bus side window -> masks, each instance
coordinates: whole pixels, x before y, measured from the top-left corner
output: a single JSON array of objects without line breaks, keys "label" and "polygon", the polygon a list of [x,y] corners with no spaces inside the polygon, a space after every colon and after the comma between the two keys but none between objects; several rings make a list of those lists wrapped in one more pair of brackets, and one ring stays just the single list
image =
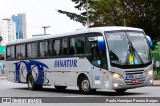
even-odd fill
[{"label": "bus side window", "polygon": [[[89,61],[94,65],[100,67],[107,68],[107,62],[106,51],[105,50],[103,51],[100,50],[98,46],[99,46],[98,43],[98,42],[97,38],[101,36],[102,36],[102,35],[98,33],[99,34],[89,34],[86,38],[86,48],[87,46],[86,51],[86,55]],[[90,38],[91,41],[89,41]]]},{"label": "bus side window", "polygon": [[47,41],[46,43],[45,41],[46,52],[46,56],[51,56],[51,41]]},{"label": "bus side window", "polygon": [[37,58],[38,56],[38,51],[37,53],[38,49],[38,43],[30,43],[28,44],[27,45],[27,58]]},{"label": "bus side window", "polygon": [[40,42],[39,45],[39,56],[41,57],[45,57],[45,42]]},{"label": "bus side window", "polygon": [[11,59],[15,59],[15,47],[13,46],[11,46]]},{"label": "bus side window", "polygon": [[60,48],[61,44],[61,40],[53,40],[53,47],[52,45],[53,49],[53,56],[57,56],[61,55],[60,51],[61,47]]},{"label": "bus side window", "polygon": [[62,39],[61,50],[61,54],[63,55],[67,55],[68,53],[67,54],[68,44],[68,39]]},{"label": "bus side window", "polygon": [[25,57],[25,45],[24,44],[22,45],[17,45],[16,48],[16,59],[24,59]]},{"label": "bus side window", "polygon": [[6,57],[7,61],[9,59],[11,59],[11,48],[9,47],[7,47],[7,52]]},{"label": "bus side window", "polygon": [[22,58],[25,59],[26,57],[26,45],[24,44],[22,45],[21,46],[21,50]]},{"label": "bus side window", "polygon": [[92,62],[91,60],[92,64],[94,64],[96,66],[101,66],[100,54],[98,49],[98,45],[97,41],[92,42],[90,44],[92,57]]},{"label": "bus side window", "polygon": [[10,60],[15,58],[15,51],[14,46],[10,46],[8,47],[7,48],[7,57],[6,55],[7,60]]},{"label": "bus side window", "polygon": [[70,38],[70,42],[69,51],[70,55],[76,56],[79,55],[84,54],[84,48],[85,48],[84,44],[85,38],[83,37],[76,37],[74,38]]},{"label": "bus side window", "polygon": [[39,43],[39,56],[42,57],[50,57],[51,55],[51,41],[43,41]]}]

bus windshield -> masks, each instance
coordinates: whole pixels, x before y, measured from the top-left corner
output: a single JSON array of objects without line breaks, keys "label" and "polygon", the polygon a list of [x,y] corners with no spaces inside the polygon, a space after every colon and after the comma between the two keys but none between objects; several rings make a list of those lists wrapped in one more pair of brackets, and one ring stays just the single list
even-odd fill
[{"label": "bus windshield", "polygon": [[110,59],[111,63],[119,65],[134,65],[145,64],[151,61],[151,56],[148,44],[147,45],[147,41],[143,32],[128,31],[124,32],[126,31],[121,32],[123,31],[119,32],[105,32],[105,34],[108,44]]}]

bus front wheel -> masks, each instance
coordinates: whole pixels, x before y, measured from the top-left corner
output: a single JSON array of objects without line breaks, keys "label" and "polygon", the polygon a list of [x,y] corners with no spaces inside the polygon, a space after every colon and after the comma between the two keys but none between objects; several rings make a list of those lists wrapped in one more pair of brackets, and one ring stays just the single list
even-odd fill
[{"label": "bus front wheel", "polygon": [[29,91],[30,90],[38,90],[42,89],[43,85],[41,85],[35,84],[34,79],[32,75],[29,75],[27,79],[27,83]]},{"label": "bus front wheel", "polygon": [[78,84],[80,92],[83,94],[90,94],[94,92],[95,91],[97,91],[95,89],[91,89],[90,87],[90,83],[87,77],[81,77],[79,80],[79,84]]}]

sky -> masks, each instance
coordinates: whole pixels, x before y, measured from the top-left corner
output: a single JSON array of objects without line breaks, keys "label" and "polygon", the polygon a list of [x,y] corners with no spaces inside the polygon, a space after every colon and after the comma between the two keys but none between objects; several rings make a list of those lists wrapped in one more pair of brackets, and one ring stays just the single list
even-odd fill
[{"label": "sky", "polygon": [[25,13],[26,15],[27,33],[27,38],[30,38],[32,34],[33,35],[38,34],[43,34],[44,32],[42,26],[49,26],[51,27],[46,30],[47,34],[55,34],[69,32],[74,31],[77,29],[85,28],[79,23],[69,19],[67,16],[59,13],[56,11],[59,9],[72,12],[79,13],[79,11],[74,8],[74,3],[69,0],[0,0],[0,19],[7,18],[12,18],[10,17],[14,14]]}]

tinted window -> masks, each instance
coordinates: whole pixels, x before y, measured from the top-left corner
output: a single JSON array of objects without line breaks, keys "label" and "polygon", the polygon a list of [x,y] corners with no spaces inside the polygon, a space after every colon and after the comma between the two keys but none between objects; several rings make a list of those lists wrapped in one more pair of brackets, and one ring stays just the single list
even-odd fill
[{"label": "tinted window", "polygon": [[25,45],[17,45],[16,48],[16,58],[19,59],[24,59],[25,57]]},{"label": "tinted window", "polygon": [[7,51],[6,58],[9,59],[11,58],[11,48],[9,47],[7,47]]},{"label": "tinted window", "polygon": [[60,44],[61,44],[60,40],[54,40],[53,43],[53,54],[54,56],[58,56],[61,55],[60,50]]},{"label": "tinted window", "polygon": [[39,45],[39,56],[42,57],[47,57],[51,56],[51,41],[47,41],[43,42],[40,42]]},{"label": "tinted window", "polygon": [[96,66],[103,67],[107,67],[106,51],[100,51],[98,45],[98,41],[93,41],[91,42],[90,43],[90,51],[91,49],[90,53],[92,54],[91,59],[92,64]]},{"label": "tinted window", "polygon": [[30,43],[32,44],[27,44],[27,57],[30,58],[36,58],[37,56],[38,44],[36,43]]},{"label": "tinted window", "polygon": [[15,51],[14,46],[9,46],[11,47],[7,47],[7,54],[6,58],[9,59],[14,59],[15,57]]},{"label": "tinted window", "polygon": [[70,55],[84,54],[84,37],[77,37],[75,38],[70,38],[70,46],[69,51]]},{"label": "tinted window", "polygon": [[102,37],[102,34],[98,33],[93,33],[91,34],[87,34],[86,39],[86,51],[87,59],[94,65],[100,67],[107,68],[107,61],[106,54],[106,50],[103,51],[99,49],[100,47],[98,46],[100,46],[98,42],[98,38]]},{"label": "tinted window", "polygon": [[51,49],[52,51],[51,46],[51,41],[49,41],[45,42],[46,51],[45,49],[46,53],[46,56],[51,56]]},{"label": "tinted window", "polygon": [[61,52],[62,55],[67,55],[68,42],[67,39],[62,39]]},{"label": "tinted window", "polygon": [[45,42],[40,42],[39,45],[39,56],[41,57],[45,57]]}]

